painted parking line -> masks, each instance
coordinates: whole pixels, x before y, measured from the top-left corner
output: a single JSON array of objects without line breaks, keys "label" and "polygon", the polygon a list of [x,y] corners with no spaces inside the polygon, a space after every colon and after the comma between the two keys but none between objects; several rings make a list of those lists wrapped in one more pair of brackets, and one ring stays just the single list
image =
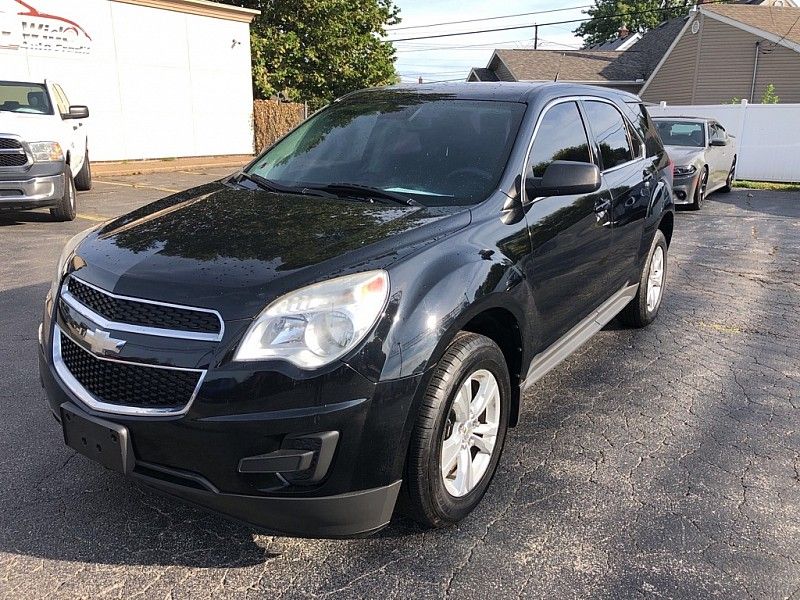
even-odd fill
[{"label": "painted parking line", "polygon": [[176,193],[182,190],[177,189],[167,188],[157,186],[153,186],[144,184],[133,184],[120,182],[106,181],[102,180],[94,179],[94,182],[108,185],[126,187],[140,189],[150,189],[165,192],[172,193]]},{"label": "painted parking line", "polygon": [[104,216],[93,214],[84,214],[78,213],[77,218],[79,219],[97,222],[101,222],[106,221],[113,217],[108,216]]}]

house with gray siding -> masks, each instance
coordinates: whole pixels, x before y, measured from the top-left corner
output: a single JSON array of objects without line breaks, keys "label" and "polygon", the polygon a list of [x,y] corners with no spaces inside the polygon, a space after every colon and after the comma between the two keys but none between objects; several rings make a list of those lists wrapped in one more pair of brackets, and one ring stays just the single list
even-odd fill
[{"label": "house with gray siding", "polygon": [[800,103],[800,7],[773,5],[725,4],[704,4],[692,13],[668,50],[640,90],[640,94],[644,100],[655,103],[665,101],[669,104],[717,104],[729,102],[735,98],[759,102],[767,86],[772,84],[781,103]]}]

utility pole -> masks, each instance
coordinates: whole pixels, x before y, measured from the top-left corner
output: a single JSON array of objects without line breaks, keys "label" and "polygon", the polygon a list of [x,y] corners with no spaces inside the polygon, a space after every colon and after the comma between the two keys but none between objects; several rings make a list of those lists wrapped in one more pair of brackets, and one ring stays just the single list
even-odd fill
[{"label": "utility pole", "polygon": [[538,23],[534,25],[535,30],[534,43],[534,50],[538,49]]},{"label": "utility pole", "polygon": [[422,76],[419,76],[418,79],[418,84],[422,84],[423,83],[423,79]]}]

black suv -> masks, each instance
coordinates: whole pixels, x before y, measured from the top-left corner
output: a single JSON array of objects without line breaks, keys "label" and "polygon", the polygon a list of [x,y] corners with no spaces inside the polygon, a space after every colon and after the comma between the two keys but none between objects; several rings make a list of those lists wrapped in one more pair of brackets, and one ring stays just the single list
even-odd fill
[{"label": "black suv", "polygon": [[640,99],[622,92],[570,84],[472,83],[365,90],[348,95],[311,117],[234,176],[164,198],[80,235],[65,247],[46,305],[39,337],[41,378],[67,444],[78,451],[161,491],[272,531],[308,536],[343,536],[369,533],[387,525],[397,504],[426,526],[439,526],[463,519],[481,500],[497,467],[508,428],[517,424],[522,393],[616,316],[636,328],[655,320],[662,296],[674,216],[671,165]]}]

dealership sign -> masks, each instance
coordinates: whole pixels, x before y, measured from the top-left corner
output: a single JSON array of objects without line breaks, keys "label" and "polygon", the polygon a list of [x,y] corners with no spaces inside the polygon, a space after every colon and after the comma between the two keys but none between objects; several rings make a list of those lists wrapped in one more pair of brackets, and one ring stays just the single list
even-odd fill
[{"label": "dealership sign", "polygon": [[52,14],[39,10],[24,0],[0,0],[0,49],[18,49],[65,54],[88,54],[91,49],[92,38],[80,24],[63,14]]}]

